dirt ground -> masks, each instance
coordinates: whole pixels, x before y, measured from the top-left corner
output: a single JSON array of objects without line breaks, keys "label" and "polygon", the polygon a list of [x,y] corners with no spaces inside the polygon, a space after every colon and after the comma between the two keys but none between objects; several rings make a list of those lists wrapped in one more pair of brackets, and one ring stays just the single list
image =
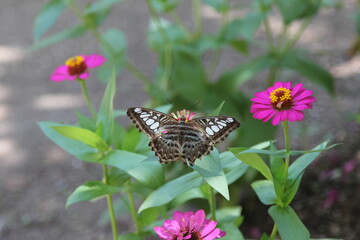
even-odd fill
[{"label": "dirt ground", "polygon": [[[78,39],[72,39],[35,52],[29,51],[32,41],[32,24],[39,10],[46,0],[27,1],[17,0],[1,0],[0,5],[0,239],[9,240],[29,239],[44,240],[52,239],[61,240],[95,240],[110,239],[111,230],[108,225],[100,224],[99,217],[106,206],[104,201],[77,204],[66,210],[64,206],[68,195],[79,185],[86,181],[101,178],[101,169],[96,165],[84,163],[62,151],[43,135],[36,123],[38,121],[61,121],[72,123],[76,122],[74,111],[79,110],[86,114],[86,106],[82,98],[80,86],[75,82],[54,83],[47,80],[54,68],[73,55],[99,52],[99,47],[91,36],[87,35]],[[355,8],[355,0],[344,0],[344,7],[340,9],[322,10],[300,40],[300,45],[312,53],[314,59],[332,72],[336,77],[337,99],[332,99],[321,89],[307,82],[306,87],[313,89],[318,100],[313,110],[308,112],[306,139],[298,137],[294,142],[295,146],[312,146],[326,139],[331,138],[344,144],[332,151],[323,155],[304,176],[302,185],[293,205],[314,237],[335,237],[351,240],[360,239],[360,222],[358,218],[360,197],[360,171],[358,166],[360,162],[359,127],[354,120],[354,113],[360,113],[360,56],[348,60],[345,53],[355,36],[353,24],[351,17]],[[149,18],[144,1],[125,1],[115,7],[113,13],[103,29],[110,27],[120,28],[126,33],[128,40],[128,54],[130,61],[148,76],[153,76],[156,57],[146,46],[146,32]],[[115,105],[119,110],[144,103],[147,99],[141,82],[124,69],[118,80],[118,91]],[[257,231],[268,231],[268,226],[260,219],[252,216],[267,216],[267,209],[256,208],[261,204],[253,196],[250,189],[240,199],[244,209],[246,225],[241,228],[247,235],[256,237]],[[224,52],[219,71],[245,59],[229,49]],[[88,85],[90,94],[98,107],[104,87],[101,83],[92,80]],[[79,21],[67,10],[50,34]],[[218,16],[205,7],[201,10],[208,23],[216,22]],[[134,228],[126,222],[126,217],[118,221],[122,232]],[[190,22],[188,6],[179,7],[181,15]],[[272,18],[275,24],[279,20],[276,16]],[[263,31],[259,31],[259,37],[263,36]],[[128,123],[126,119],[122,119],[123,123]]]}]

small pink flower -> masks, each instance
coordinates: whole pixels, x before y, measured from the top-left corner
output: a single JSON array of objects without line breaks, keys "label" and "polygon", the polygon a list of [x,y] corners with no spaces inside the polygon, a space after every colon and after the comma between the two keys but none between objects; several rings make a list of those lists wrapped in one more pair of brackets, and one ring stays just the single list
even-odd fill
[{"label": "small pink flower", "polygon": [[157,234],[162,240],[183,240],[187,239],[192,240],[211,240],[221,238],[227,234],[218,228],[216,228],[217,222],[210,219],[206,219],[205,213],[203,210],[199,210],[195,213],[190,211],[183,213],[178,211],[173,214],[173,219],[169,219],[164,222],[163,226],[159,227],[154,227],[154,230]]},{"label": "small pink flower", "polygon": [[96,68],[104,64],[106,58],[102,56],[97,54],[91,55],[80,55],[72,57],[67,60],[64,65],[59,66],[52,74],[49,80],[57,82],[67,80],[72,81],[78,79],[87,79],[89,76],[88,69]]},{"label": "small pink flower", "polygon": [[253,115],[254,118],[262,120],[265,122],[272,118],[272,125],[277,125],[281,122],[286,120],[293,121],[301,121],[304,117],[303,110],[312,108],[312,104],[317,100],[312,96],[313,92],[304,88],[303,89],[303,84],[297,84],[293,87],[291,87],[292,82],[276,82],[274,86],[270,87],[265,91],[256,93],[255,98],[251,98],[252,104],[250,111]]}]

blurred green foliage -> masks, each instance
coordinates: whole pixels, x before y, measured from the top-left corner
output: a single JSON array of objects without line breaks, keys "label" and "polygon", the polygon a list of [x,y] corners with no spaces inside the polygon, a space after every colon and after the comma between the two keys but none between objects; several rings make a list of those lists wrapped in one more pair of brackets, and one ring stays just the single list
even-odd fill
[{"label": "blurred green foliage", "polygon": [[[79,37],[89,31],[99,43],[103,53],[109,60],[98,72],[98,78],[105,82],[109,78],[113,65],[118,75],[125,67],[144,83],[144,87],[150,98],[149,107],[163,105],[170,99],[175,109],[188,108],[198,102],[195,110],[202,112],[209,112],[222,101],[226,101],[222,113],[239,118],[243,125],[236,138],[238,144],[247,147],[262,141],[272,139],[276,130],[267,123],[263,123],[252,118],[249,112],[250,96],[242,87],[248,80],[259,81],[259,86],[266,87],[281,79],[281,74],[284,70],[291,71],[320,86],[330,94],[334,95],[334,79],[330,73],[307,56],[306,52],[296,48],[296,43],[312,20],[322,8],[337,7],[342,1],[330,0],[255,0],[248,3],[226,0],[191,0],[193,26],[186,27],[176,9],[184,2],[179,0],[145,0],[150,15],[147,41],[149,48],[159,56],[157,70],[155,76],[147,76],[136,68],[127,55],[126,33],[118,29],[110,28],[100,32],[99,28],[111,14],[115,4],[122,5],[120,0],[85,1],[85,7],[80,8],[74,0],[52,0],[41,9],[34,25],[34,40],[33,49],[39,49],[73,37]],[[60,32],[50,35],[46,34],[67,7],[82,21],[79,25],[67,26]],[[245,61],[229,67],[216,74],[222,53],[226,47],[245,57]],[[219,14],[219,27],[208,33],[203,30],[204,20],[201,13],[201,7],[206,5]],[[282,33],[275,33],[271,26],[270,16],[278,13],[282,16]],[[266,36],[265,43],[254,36],[261,28],[265,30]],[[261,81],[255,77],[261,72],[268,72],[267,81]],[[300,23],[300,27],[294,32],[287,31],[292,27],[294,22]],[[246,15],[240,17],[233,13],[239,10],[246,10]],[[252,56],[250,52],[261,47],[260,55]],[[204,55],[211,56],[208,62],[204,61]],[[255,129],[262,134],[253,134]]]}]

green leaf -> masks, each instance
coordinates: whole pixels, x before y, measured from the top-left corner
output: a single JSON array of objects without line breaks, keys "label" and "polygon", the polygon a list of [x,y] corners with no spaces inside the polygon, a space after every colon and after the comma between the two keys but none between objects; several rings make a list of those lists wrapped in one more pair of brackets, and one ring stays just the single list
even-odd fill
[{"label": "green leaf", "polygon": [[218,116],[220,113],[223,106],[225,102],[224,100],[215,110],[208,115],[209,116]]},{"label": "green leaf", "polygon": [[223,13],[228,11],[229,10],[229,6],[228,1],[224,0],[202,0],[205,4],[209,5],[219,12]]},{"label": "green leaf", "polygon": [[[203,178],[195,171],[181,176],[168,182],[153,192],[148,196],[140,207],[139,212],[151,207],[155,207],[160,206],[166,204],[170,202],[174,199],[182,194],[199,187],[204,183]],[[221,154],[220,153],[221,163],[226,175],[227,181],[229,184],[235,181],[239,178],[244,174],[248,167],[247,165],[239,161],[231,152],[225,152]]]},{"label": "green leaf", "polygon": [[220,227],[218,228],[222,230],[220,231],[225,231],[226,233],[226,235],[220,239],[223,240],[244,240],[244,238],[238,227],[232,224],[221,224],[221,223],[216,227]]},{"label": "green leaf", "polygon": [[207,199],[207,197],[202,190],[201,190],[199,186],[198,188],[194,188],[188,191],[183,193],[175,198],[171,201],[169,209],[172,209],[185,203],[190,200],[195,199]]},{"label": "green leaf", "polygon": [[78,37],[86,33],[87,30],[86,26],[82,25],[77,25],[79,26],[75,26],[54,34],[35,43],[31,46],[31,50],[37,50],[51,45],[66,39]]},{"label": "green leaf", "polygon": [[[285,177],[285,163],[283,159],[273,155],[271,155],[270,158],[270,168],[273,178],[273,182],[276,195],[278,200],[282,203],[284,202],[284,197]],[[275,152],[278,151],[272,142],[271,146],[271,150]]]},{"label": "green leaf", "polygon": [[335,95],[335,80],[331,73],[310,59],[300,55],[296,52],[292,52],[287,54],[281,62],[281,66],[295,71],[301,74],[307,78],[314,83],[325,89],[330,95]]},{"label": "green leaf", "polygon": [[[303,155],[298,158],[290,165],[289,170],[289,179],[293,180],[297,179],[298,176],[303,173],[308,166],[319,156],[321,152],[311,152],[313,153],[308,153]],[[328,142],[329,141],[326,141],[322,143],[314,148],[312,149],[315,150],[325,148]]]},{"label": "green leaf", "polygon": [[218,222],[221,223],[229,223],[234,224],[238,222],[239,218],[241,218],[241,213],[242,209],[240,206],[237,206],[233,207],[224,207],[216,210],[216,217]]},{"label": "green leaf", "polygon": [[55,122],[38,122],[38,124],[45,135],[50,139],[56,144],[70,154],[84,161],[93,162],[98,162],[102,156],[101,152],[97,149],[76,140],[70,139],[57,132],[53,127],[73,127],[68,125],[62,124]]},{"label": "green leaf", "polygon": [[259,199],[263,204],[267,205],[271,205],[276,203],[277,201],[276,194],[274,190],[274,186],[272,181],[268,180],[259,180],[252,183],[251,186],[256,193]]},{"label": "green leaf", "polygon": [[97,181],[90,181],[80,186],[71,194],[67,200],[66,204],[66,208],[73,204],[78,202],[87,201],[103,196],[109,194],[114,194],[118,192],[119,191],[117,187],[113,187],[105,184],[103,182]]},{"label": "green leaf", "polygon": [[78,125],[82,128],[83,128],[87,129],[91,131],[95,131],[96,126],[95,126],[96,124],[94,119],[87,117],[79,112],[76,112],[76,114],[78,121]]},{"label": "green leaf", "polygon": [[124,171],[118,168],[113,167],[113,168],[110,169],[108,175],[109,181],[109,185],[119,187],[123,186],[129,179],[130,181],[131,176]]},{"label": "green leaf", "polygon": [[150,0],[151,3],[154,9],[158,12],[169,12],[176,8],[177,6],[180,2],[179,0]]},{"label": "green leaf", "polygon": [[237,147],[239,148],[230,148],[229,150],[241,161],[246,164],[247,164],[255,169],[261,173],[267,179],[272,181],[272,177],[271,172],[269,168],[264,161],[258,154],[254,153],[243,153],[243,151],[247,149],[245,148]]},{"label": "green leaf", "polygon": [[309,240],[310,236],[310,233],[298,217],[292,208],[290,207],[283,208],[279,206],[275,205],[275,206],[270,207],[268,211],[270,215],[276,223],[281,239],[302,240]]},{"label": "green leaf", "polygon": [[285,205],[286,206],[290,204],[297,192],[300,184],[301,183],[302,175],[304,174],[301,174],[294,180],[289,179],[287,183],[286,189],[283,201]]},{"label": "green leaf", "polygon": [[286,25],[291,23],[293,21],[298,19],[302,19],[306,17],[309,17],[317,13],[321,1],[307,0],[278,0],[277,3],[284,22]]},{"label": "green leaf", "polygon": [[111,143],[114,127],[114,120],[113,103],[115,95],[116,89],[116,79],[115,70],[113,69],[111,78],[109,79],[102,101],[100,107],[99,112],[97,116],[97,120],[96,124],[98,127],[101,123],[103,127],[102,132],[102,138],[109,144]]},{"label": "green leaf", "polygon": [[200,57],[193,49],[185,46],[174,46],[172,54],[172,68],[171,75],[169,81],[170,88],[175,90],[173,94],[178,95],[190,102],[194,102],[194,100],[204,99],[206,95],[207,83],[205,71]]},{"label": "green leaf", "polygon": [[237,90],[240,85],[253,78],[260,73],[271,66],[275,64],[277,60],[268,54],[251,59],[250,61],[249,61],[235,67],[225,73],[219,77],[218,81],[215,85],[215,89],[216,88],[228,94]]},{"label": "green leaf", "polygon": [[118,3],[123,0],[100,0],[93,3],[85,10],[84,14],[89,14],[103,11],[107,10],[112,7],[113,7],[114,4]]},{"label": "green leaf", "polygon": [[165,113],[169,113],[172,107],[173,107],[172,104],[166,104],[168,105],[163,105],[155,108],[155,110]]},{"label": "green leaf", "polygon": [[138,218],[140,222],[141,226],[146,226],[150,224],[151,224],[156,221],[159,215],[159,208],[148,208],[140,214]]},{"label": "green leaf", "polygon": [[265,17],[265,15],[261,13],[257,13],[253,12],[248,14],[245,18],[241,19],[236,19],[228,23],[224,30],[223,30],[225,34],[225,38],[229,41],[231,41],[241,37],[245,38],[247,41],[251,41],[253,37],[254,34],[256,33]]},{"label": "green leaf", "polygon": [[221,163],[225,173],[227,180],[228,184],[230,184],[234,182],[242,176],[246,171],[248,169],[248,165],[238,160],[238,159],[235,155],[228,151],[224,152],[220,154]]},{"label": "green leaf", "polygon": [[35,42],[39,40],[56,22],[62,13],[66,6],[63,0],[54,0],[50,1],[42,7],[34,22],[33,31],[33,38]]},{"label": "green leaf", "polygon": [[220,161],[219,154],[216,148],[207,156],[203,156],[200,161],[198,159],[195,164],[194,168],[204,179],[211,187],[217,191],[222,195],[228,200],[230,199],[227,181],[225,174],[221,166]]},{"label": "green leaf", "polygon": [[141,137],[141,133],[135,128],[131,128],[128,132],[125,133],[122,139],[120,146],[121,149],[127,151],[131,152],[135,152],[137,146],[140,141]]},{"label": "green leaf", "polygon": [[160,53],[164,51],[164,46],[171,43],[172,44],[182,43],[186,42],[187,37],[188,37],[186,32],[181,28],[177,25],[170,22],[164,19],[160,19],[160,21],[152,19],[151,19],[148,31],[148,43],[152,49]]},{"label": "green leaf", "polygon": [[181,194],[186,192],[194,188],[200,187],[203,183],[203,180],[196,171],[186,174],[168,182],[150,194],[145,200],[140,207],[138,211],[139,213],[148,208],[160,206],[170,202],[171,201]]},{"label": "green leaf", "polygon": [[153,189],[157,188],[163,184],[164,180],[164,173],[163,168],[159,162],[150,161],[143,161],[148,157],[143,155],[142,155],[120,150],[113,150],[101,159],[102,163],[116,167],[123,170],[140,182],[149,187]]},{"label": "green leaf", "polygon": [[109,147],[105,141],[99,136],[93,132],[87,129],[77,127],[69,126],[53,126],[52,128],[62,135],[68,138],[79,141],[93,148],[96,148],[100,150],[98,151],[105,151],[109,149]]}]

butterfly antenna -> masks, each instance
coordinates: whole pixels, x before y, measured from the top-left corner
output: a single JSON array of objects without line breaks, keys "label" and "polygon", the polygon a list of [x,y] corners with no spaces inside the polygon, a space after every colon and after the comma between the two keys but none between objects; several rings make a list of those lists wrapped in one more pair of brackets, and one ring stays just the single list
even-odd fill
[{"label": "butterfly antenna", "polygon": [[200,104],[201,101],[199,101],[195,103],[190,109],[194,109],[198,104]]},{"label": "butterfly antenna", "polygon": [[169,98],[166,99],[172,106],[173,104]]}]

